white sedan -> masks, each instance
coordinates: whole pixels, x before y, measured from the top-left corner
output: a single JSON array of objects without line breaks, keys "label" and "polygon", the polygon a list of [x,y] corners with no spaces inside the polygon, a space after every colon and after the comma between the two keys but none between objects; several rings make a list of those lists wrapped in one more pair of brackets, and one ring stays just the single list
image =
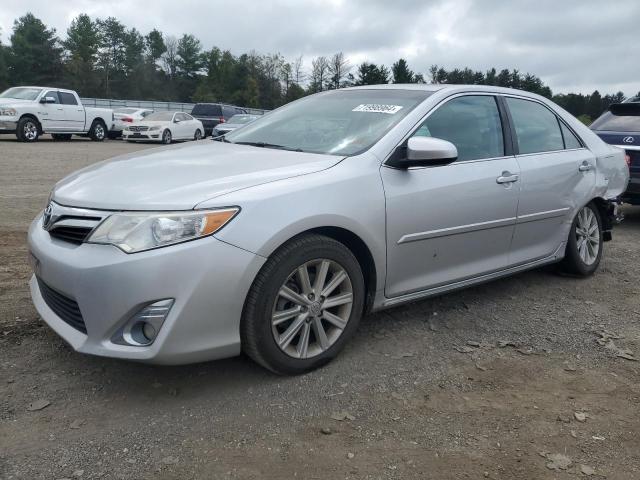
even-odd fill
[{"label": "white sedan", "polygon": [[203,136],[204,128],[201,122],[190,115],[182,112],[156,112],[149,115],[143,120],[128,126],[123,130],[122,135],[123,139],[127,141],[158,141],[164,144],[169,144],[176,140],[200,140]]}]

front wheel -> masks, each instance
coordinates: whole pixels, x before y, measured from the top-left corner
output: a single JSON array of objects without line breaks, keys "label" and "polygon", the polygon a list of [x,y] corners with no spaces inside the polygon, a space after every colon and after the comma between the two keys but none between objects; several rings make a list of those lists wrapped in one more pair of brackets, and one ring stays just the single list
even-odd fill
[{"label": "front wheel", "polygon": [[89,131],[89,136],[92,141],[98,141],[100,142],[104,140],[107,134],[107,129],[105,124],[101,120],[97,120],[93,122],[93,123]]},{"label": "front wheel", "polygon": [[350,250],[335,240],[321,235],[311,234],[298,237],[277,250],[267,261],[256,278],[246,298],[241,324],[241,337],[243,350],[254,360],[268,369],[279,374],[300,374],[324,365],[336,356],[355,332],[363,312],[365,290],[362,272],[358,262]]},{"label": "front wheel", "polygon": [[195,132],[194,136],[194,140],[197,141],[201,140],[202,138],[202,132],[198,128]]},{"label": "front wheel", "polygon": [[24,142],[36,142],[40,135],[40,131],[39,126],[35,119],[30,117],[26,117],[19,120],[17,127],[16,135],[19,141]]},{"label": "front wheel", "polygon": [[579,210],[573,222],[569,236],[566,249],[565,257],[561,264],[562,270],[568,273],[581,276],[588,276],[594,273],[600,262],[602,254],[603,237],[601,217],[597,208],[593,203],[590,203]]},{"label": "front wheel", "polygon": [[170,131],[171,130],[166,129],[163,131],[162,138],[162,143],[166,145],[171,144],[172,140],[172,135]]}]

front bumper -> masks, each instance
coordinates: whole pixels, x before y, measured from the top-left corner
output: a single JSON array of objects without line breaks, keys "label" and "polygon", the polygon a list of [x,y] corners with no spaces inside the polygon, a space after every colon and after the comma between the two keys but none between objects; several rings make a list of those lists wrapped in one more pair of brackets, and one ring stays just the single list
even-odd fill
[{"label": "front bumper", "polygon": [[0,131],[9,132],[14,132],[17,130],[17,126],[18,120],[13,117],[8,117],[4,116],[6,117],[0,117]]},{"label": "front bumper", "polygon": [[138,135],[133,135],[134,132],[123,130],[122,133],[122,139],[130,141],[162,141],[162,130],[157,130],[141,132],[135,132],[140,134]]},{"label": "front bumper", "polygon": [[[240,353],[239,325],[245,297],[256,274],[264,262],[264,258],[210,237],[145,252],[126,254],[113,246],[89,244],[76,245],[53,238],[44,230],[40,215],[29,228],[28,241],[35,273],[30,282],[33,303],[44,321],[76,350],[83,353],[162,364],[183,364],[234,356]],[[113,334],[144,306],[155,301],[169,298],[176,299],[154,343],[147,347],[138,347],[115,344],[111,340]],[[44,300],[37,278],[60,293],[76,301],[86,325],[86,335],[73,327],[56,314]]]}]

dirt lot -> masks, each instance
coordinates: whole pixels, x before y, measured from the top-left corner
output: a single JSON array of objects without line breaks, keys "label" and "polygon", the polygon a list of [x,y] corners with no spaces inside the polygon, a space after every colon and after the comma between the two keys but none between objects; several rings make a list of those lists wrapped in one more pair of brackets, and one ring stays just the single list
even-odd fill
[{"label": "dirt lot", "polygon": [[[184,367],[155,367],[78,355],[40,321],[29,299],[25,236],[29,222],[44,205],[52,184],[71,171],[102,159],[149,146],[110,141],[100,144],[78,139],[68,143],[19,144],[10,136],[0,137],[0,479],[152,479],[233,478],[369,479],[385,478],[492,479],[640,478],[640,363],[632,359],[640,357],[640,208],[626,208],[627,218],[608,243],[600,270],[592,278],[581,280],[555,275],[553,268],[534,271],[453,294],[366,317],[355,339],[335,362],[320,371],[294,378],[274,377],[243,357]],[[31,411],[29,405],[38,401],[50,402],[44,409]]]}]

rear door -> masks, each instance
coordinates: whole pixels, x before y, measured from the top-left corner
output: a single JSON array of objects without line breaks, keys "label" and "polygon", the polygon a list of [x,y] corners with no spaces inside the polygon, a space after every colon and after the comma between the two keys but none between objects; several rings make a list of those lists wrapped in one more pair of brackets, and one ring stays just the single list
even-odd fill
[{"label": "rear door", "polygon": [[85,128],[85,112],[83,107],[79,102],[75,95],[69,92],[58,91],[58,93],[63,110],[66,124],[66,128],[72,131],[82,132]]},{"label": "rear door", "polygon": [[42,98],[49,97],[53,98],[56,102],[52,103],[42,103],[39,107],[40,116],[43,128],[46,131],[50,131],[57,132],[66,130],[66,120],[63,108],[60,102],[59,96],[57,90],[50,90],[44,93]]},{"label": "rear door", "polygon": [[521,175],[520,180],[521,190],[510,261],[514,265],[526,263],[560,253],[567,239],[570,227],[577,210],[589,202],[595,183],[595,156],[586,148],[576,135],[550,108],[535,100],[505,95],[504,100],[512,121],[514,134],[514,146]]},{"label": "rear door", "polygon": [[455,97],[445,102],[432,111],[413,135],[430,136],[447,140],[455,144],[458,150],[458,160],[448,165],[402,170],[383,166],[381,172],[387,203],[387,276],[385,292],[388,298],[460,281],[505,268],[508,263],[510,245],[514,229],[518,199],[518,164],[511,154],[511,139],[494,96],[474,93]]}]

